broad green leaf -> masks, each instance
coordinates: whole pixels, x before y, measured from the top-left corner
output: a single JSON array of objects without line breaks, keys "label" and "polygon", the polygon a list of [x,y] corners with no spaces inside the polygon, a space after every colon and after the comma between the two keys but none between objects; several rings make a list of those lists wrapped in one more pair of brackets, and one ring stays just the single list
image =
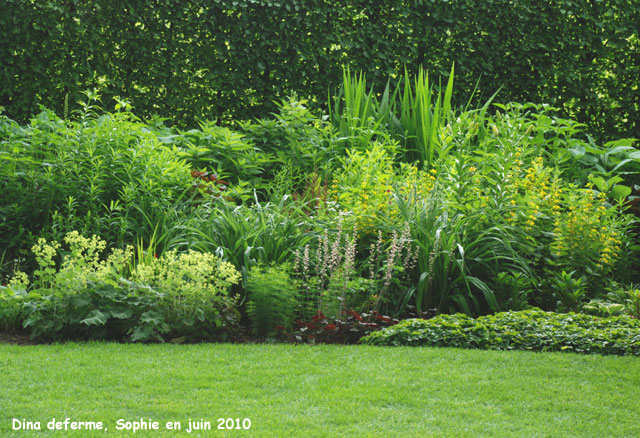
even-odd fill
[{"label": "broad green leaf", "polygon": [[602,192],[607,192],[608,187],[606,181],[601,177],[592,175],[589,175],[589,180],[594,184],[595,184],[598,189]]},{"label": "broad green leaf", "polygon": [[106,315],[99,310],[95,309],[88,314],[81,322],[82,324],[89,325],[101,326],[105,324],[108,319]]},{"label": "broad green leaf", "polygon": [[631,194],[632,191],[630,187],[623,185],[615,185],[611,190],[611,194],[615,199],[620,201],[624,199]]}]

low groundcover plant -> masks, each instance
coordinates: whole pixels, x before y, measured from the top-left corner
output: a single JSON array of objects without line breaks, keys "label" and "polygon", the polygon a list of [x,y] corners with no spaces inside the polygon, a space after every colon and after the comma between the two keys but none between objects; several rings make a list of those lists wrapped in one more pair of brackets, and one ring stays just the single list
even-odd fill
[{"label": "low groundcover plant", "polygon": [[364,344],[399,346],[428,346],[504,350],[559,351],[640,356],[640,321],[629,317],[613,317],[605,318],[573,313],[561,314],[532,309],[518,312],[504,312],[475,319],[463,314],[439,315],[429,320],[411,319],[403,321],[396,325],[371,334],[360,340]]}]

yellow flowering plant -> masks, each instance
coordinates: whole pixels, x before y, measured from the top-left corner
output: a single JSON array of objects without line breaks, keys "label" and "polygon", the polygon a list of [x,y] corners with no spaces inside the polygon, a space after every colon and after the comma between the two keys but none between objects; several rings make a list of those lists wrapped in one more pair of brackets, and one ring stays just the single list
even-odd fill
[{"label": "yellow flowering plant", "polygon": [[434,186],[436,179],[436,173],[434,169],[427,171],[419,168],[416,164],[402,163],[394,165],[394,157],[382,143],[374,142],[369,149],[363,151],[356,149],[347,150],[347,158],[342,161],[342,168],[338,170],[334,177],[330,192],[330,198],[337,202],[341,210],[353,212],[345,224],[350,228],[355,225],[362,234],[374,234],[380,225],[398,223],[400,216],[395,197],[399,196],[406,200],[410,198],[426,198]]},{"label": "yellow flowering plant", "polygon": [[518,158],[507,179],[513,207],[504,217],[506,222],[522,229],[531,245],[531,262],[536,271],[542,273],[540,283],[543,294],[556,294],[562,273],[573,272],[574,279],[589,278],[589,282],[585,284],[585,300],[589,294],[596,294],[607,282],[606,278],[612,273],[616,262],[621,256],[621,244],[628,227],[627,222],[617,207],[608,203],[603,194],[595,191],[590,187],[580,188],[561,179],[558,171],[546,166],[542,156],[536,156],[527,162]]},{"label": "yellow flowering plant", "polygon": [[[628,248],[629,220],[618,206],[610,204],[605,195],[589,186],[580,188],[562,177],[570,155],[562,153],[561,147],[570,145],[571,138],[555,137],[547,131],[553,128],[541,123],[541,118],[526,112],[536,107],[500,106],[506,113],[484,119],[484,135],[454,135],[448,136],[452,153],[435,164],[438,171],[438,184],[445,197],[445,208],[451,220],[462,221],[466,224],[457,239],[463,249],[468,272],[482,282],[471,286],[468,303],[479,302],[491,311],[494,297],[509,296],[519,291],[509,290],[511,282],[498,282],[501,267],[509,266],[508,272],[528,279],[532,292],[528,294],[532,304],[555,309],[558,301],[566,301],[560,286],[563,274],[571,273],[573,280],[581,281],[583,293],[574,304],[599,294],[612,279],[619,261],[624,261]],[[462,118],[447,127],[447,133],[462,132],[476,122]],[[455,306],[464,311],[469,306]],[[545,143],[549,138],[554,144]]]},{"label": "yellow flowering plant", "polygon": [[616,260],[621,256],[621,245],[626,226],[617,219],[618,210],[615,206],[607,205],[602,193],[598,194],[590,188],[582,189],[571,187],[564,195],[564,207],[555,212],[554,217],[553,239],[551,245],[551,250],[559,267],[576,270],[583,273],[605,275],[613,270]]},{"label": "yellow flowering plant", "polygon": [[205,305],[228,295],[229,288],[240,281],[240,274],[231,263],[223,261],[212,254],[191,250],[179,254],[175,249],[164,253],[159,258],[153,258],[150,262],[138,264],[131,273],[131,281],[153,287],[165,293],[170,301],[170,305],[176,308],[189,304],[200,304]]}]

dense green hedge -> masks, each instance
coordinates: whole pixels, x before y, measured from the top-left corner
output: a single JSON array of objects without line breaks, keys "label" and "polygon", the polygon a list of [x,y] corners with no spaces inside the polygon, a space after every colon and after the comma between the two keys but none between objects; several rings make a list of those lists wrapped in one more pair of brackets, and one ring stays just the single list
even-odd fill
[{"label": "dense green hedge", "polygon": [[273,110],[272,101],[293,91],[325,100],[327,84],[338,84],[343,63],[365,71],[380,85],[405,63],[413,70],[421,63],[433,74],[446,75],[453,61],[457,68],[457,95],[468,95],[478,78],[485,97],[503,85],[499,101],[540,101],[561,107],[590,126],[595,133],[640,137],[640,44],[638,36],[640,5],[636,0],[592,0],[581,2],[566,0],[516,0],[506,3],[502,0],[383,0],[375,1],[288,0],[133,0],[128,2],[63,0],[0,0],[0,101],[10,117],[23,121],[42,104],[62,115],[67,92],[72,103],[81,90],[102,84],[106,96],[123,95],[132,100],[136,113],[145,116],[154,112],[190,126],[196,118],[246,118]]},{"label": "dense green hedge", "polygon": [[566,351],[582,353],[616,354],[623,355],[640,355],[640,321],[626,317],[601,318],[588,315],[571,313],[561,314],[536,310],[529,310],[517,312],[505,312],[481,317],[474,319],[463,314],[441,315],[429,320],[411,319],[403,321],[396,325],[371,334],[360,341],[372,345],[411,346],[428,346],[510,350],[551,351]]}]

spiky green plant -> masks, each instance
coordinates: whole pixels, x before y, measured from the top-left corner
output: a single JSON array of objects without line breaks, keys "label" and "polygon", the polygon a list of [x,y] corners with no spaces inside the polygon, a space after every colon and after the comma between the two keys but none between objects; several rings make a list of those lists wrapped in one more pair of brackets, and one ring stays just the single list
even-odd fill
[{"label": "spiky green plant", "polygon": [[[440,150],[439,132],[451,115],[451,103],[454,79],[454,66],[452,65],[451,72],[448,79],[445,91],[443,96],[440,90],[436,91],[434,85],[430,84],[428,72],[421,68],[412,80],[407,70],[405,68],[404,88],[398,104],[399,117],[394,125],[395,129],[395,135],[404,138],[404,144],[408,151],[410,159],[417,159],[424,163],[431,165],[436,157],[445,152]],[[395,107],[391,110],[395,112]]]},{"label": "spiky green plant", "polygon": [[399,79],[392,94],[389,80],[379,99],[372,88],[367,89],[365,73],[352,74],[348,68],[344,69],[342,87],[332,104],[330,98],[329,105],[329,113],[330,119],[341,137],[351,145],[360,145],[366,147],[374,137],[389,133],[407,149],[407,160],[417,160],[430,166],[438,156],[446,153],[446,149],[442,149],[438,134],[452,116],[452,100],[454,77],[453,65],[443,93],[429,82],[429,74],[422,68],[413,78],[405,68],[404,81]]}]

